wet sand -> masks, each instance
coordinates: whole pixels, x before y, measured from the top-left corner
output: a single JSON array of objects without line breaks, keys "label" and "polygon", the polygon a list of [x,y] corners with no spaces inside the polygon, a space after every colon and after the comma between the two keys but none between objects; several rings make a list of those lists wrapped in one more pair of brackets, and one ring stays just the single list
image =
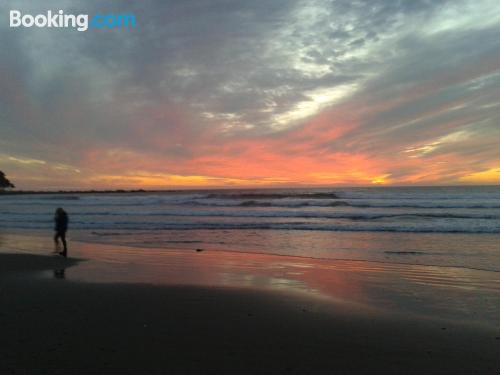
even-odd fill
[{"label": "wet sand", "polygon": [[372,373],[495,374],[500,365],[500,330],[438,320],[422,319],[387,313],[335,300],[278,290],[230,286],[192,286],[133,283],[78,282],[62,278],[61,269],[67,267],[65,274],[87,263],[53,256],[21,254],[0,254],[0,374],[239,374],[331,374]]}]

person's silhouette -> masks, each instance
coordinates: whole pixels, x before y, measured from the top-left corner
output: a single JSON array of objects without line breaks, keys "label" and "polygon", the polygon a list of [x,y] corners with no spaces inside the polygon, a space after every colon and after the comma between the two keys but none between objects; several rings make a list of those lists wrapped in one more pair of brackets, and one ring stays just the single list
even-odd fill
[{"label": "person's silhouette", "polygon": [[55,220],[55,232],[54,241],[57,249],[59,242],[59,238],[61,239],[63,246],[63,251],[58,253],[61,255],[67,257],[67,249],[66,234],[68,227],[68,221],[69,221],[67,213],[61,208],[58,208],[55,213],[54,222]]}]

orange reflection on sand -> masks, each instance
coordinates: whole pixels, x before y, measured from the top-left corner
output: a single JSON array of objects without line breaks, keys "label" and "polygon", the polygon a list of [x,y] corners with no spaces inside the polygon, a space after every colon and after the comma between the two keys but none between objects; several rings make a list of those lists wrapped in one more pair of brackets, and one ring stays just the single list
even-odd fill
[{"label": "orange reflection on sand", "polygon": [[346,268],[346,262],[341,262],[285,256],[237,252],[149,249],[140,249],[106,245],[79,243],[73,252],[79,256],[91,259],[67,271],[67,278],[91,282],[138,282],[165,285],[193,285],[207,287],[261,288],[314,295],[352,301],[360,301],[364,299],[364,292],[360,284],[356,279],[349,276],[361,266],[358,262],[350,262]]}]

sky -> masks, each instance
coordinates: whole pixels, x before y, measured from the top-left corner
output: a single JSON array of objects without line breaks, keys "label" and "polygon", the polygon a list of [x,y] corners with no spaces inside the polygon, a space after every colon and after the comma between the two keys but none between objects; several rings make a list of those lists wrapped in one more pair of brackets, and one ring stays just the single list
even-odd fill
[{"label": "sky", "polygon": [[[64,189],[303,186],[500,184],[500,7],[497,0],[365,0],[252,0],[199,1],[47,1],[1,1],[0,15],[0,168],[19,189]],[[14,9],[33,14],[62,10],[66,13],[95,13],[135,14],[137,22],[136,28],[78,31],[74,29],[9,28],[9,10]]]}]

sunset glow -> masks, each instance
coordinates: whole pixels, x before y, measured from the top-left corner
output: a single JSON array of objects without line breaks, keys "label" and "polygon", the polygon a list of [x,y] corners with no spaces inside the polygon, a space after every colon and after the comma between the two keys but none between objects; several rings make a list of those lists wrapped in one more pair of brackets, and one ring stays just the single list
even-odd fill
[{"label": "sunset glow", "polygon": [[[127,4],[127,11],[137,15],[137,28],[122,31],[94,30],[80,34],[74,30],[35,29],[11,30],[3,23],[0,27],[2,45],[11,52],[0,55],[0,168],[20,189],[124,188],[264,187],[283,186],[500,184],[500,51],[499,44],[500,8],[495,1],[409,2],[372,1],[369,8],[346,1],[315,0],[306,4],[296,1],[257,2],[235,1],[230,7],[194,1]],[[74,0],[70,7],[92,13],[97,4]],[[20,2],[19,7],[37,11],[30,2]],[[40,10],[59,6],[57,2],[47,1]],[[10,6],[2,4],[0,8],[4,14]]]}]

